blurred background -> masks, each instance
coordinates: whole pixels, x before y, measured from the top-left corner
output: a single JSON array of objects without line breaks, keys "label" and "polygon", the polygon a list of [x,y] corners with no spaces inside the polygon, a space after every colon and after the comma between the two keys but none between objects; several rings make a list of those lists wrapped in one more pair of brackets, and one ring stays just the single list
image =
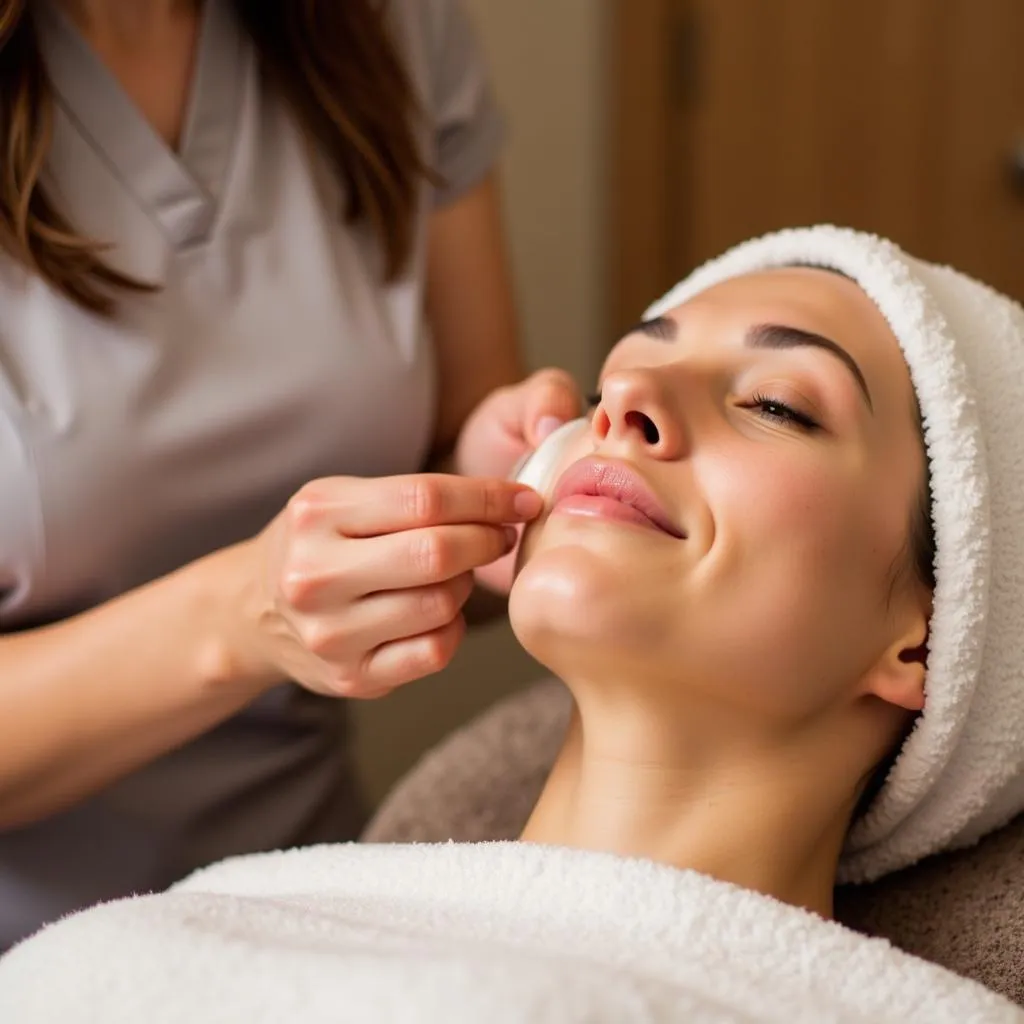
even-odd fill
[{"label": "blurred background", "polygon": [[[947,262],[1024,301],[1024,0],[515,0],[463,0],[475,21],[509,127],[503,169],[507,221],[527,352],[532,366],[563,365],[589,390],[617,333],[634,323],[646,304],[699,263],[738,241],[775,228],[829,221],[887,235],[918,256]],[[544,674],[518,647],[506,625],[477,630],[442,678],[408,686],[389,698],[356,706],[359,761],[371,796],[376,798],[432,744],[497,698]]]}]

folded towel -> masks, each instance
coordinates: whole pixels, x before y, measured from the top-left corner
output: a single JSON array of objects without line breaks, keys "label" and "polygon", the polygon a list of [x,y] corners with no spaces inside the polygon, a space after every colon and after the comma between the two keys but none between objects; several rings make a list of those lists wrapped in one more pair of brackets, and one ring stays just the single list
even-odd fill
[{"label": "folded towel", "polygon": [[608,854],[502,842],[464,845],[330,846],[239,858],[200,872],[168,893],[110,903],[55,923],[0,959],[0,1020],[14,1024],[280,1022],[466,1022],[499,1024],[765,1021],[961,1024],[1024,1023],[1024,1011],[977,984],[792,906],[691,872]]},{"label": "folded towel", "polygon": [[796,264],[818,265],[840,271],[857,281],[886,318],[902,348],[921,407],[930,469],[937,555],[934,609],[930,625],[925,708],[871,809],[852,830],[840,870],[841,881],[867,881],[940,850],[967,846],[1024,810],[1024,308],[957,271],[916,260],[886,240],[844,229],[823,226],[782,232],[745,243],[697,270],[648,310],[646,316],[656,316],[720,281],[757,270]]}]

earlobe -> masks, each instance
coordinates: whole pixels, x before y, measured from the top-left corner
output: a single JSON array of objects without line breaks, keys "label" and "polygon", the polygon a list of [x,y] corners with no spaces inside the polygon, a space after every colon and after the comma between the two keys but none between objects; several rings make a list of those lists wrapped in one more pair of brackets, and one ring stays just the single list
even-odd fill
[{"label": "earlobe", "polygon": [[867,680],[867,689],[877,697],[889,703],[909,711],[919,712],[924,709],[925,695],[924,691],[928,648],[927,637],[927,620],[923,620],[891,645]]},{"label": "earlobe", "polygon": [[925,699],[924,695],[925,667],[923,661],[913,660],[907,661],[897,660],[898,670],[883,672],[873,689],[876,695],[887,702],[909,711],[919,712],[924,709]]}]

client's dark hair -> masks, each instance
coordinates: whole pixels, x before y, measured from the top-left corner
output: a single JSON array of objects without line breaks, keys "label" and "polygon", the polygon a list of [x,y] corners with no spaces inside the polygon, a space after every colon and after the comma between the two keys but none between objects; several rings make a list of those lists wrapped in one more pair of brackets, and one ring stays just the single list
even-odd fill
[{"label": "client's dark hair", "polygon": [[[908,548],[910,556],[910,568],[918,581],[933,592],[935,585],[935,566],[936,545],[932,512],[930,468],[926,450],[925,452],[925,467],[921,488],[912,513],[908,536]],[[924,448],[924,428],[919,406],[915,398],[915,413],[923,450]]]},{"label": "client's dark hair", "polygon": [[[929,462],[925,451],[925,467],[921,487],[911,512],[907,541],[903,554],[899,559],[893,584],[909,572],[914,580],[933,591],[935,586],[935,563],[936,547],[932,511]],[[882,788],[916,720],[916,715],[910,722],[891,751],[879,763],[874,770],[858,801],[852,817],[852,822],[858,821],[866,812]],[[914,406],[919,435],[924,449],[923,420],[915,397]]]}]

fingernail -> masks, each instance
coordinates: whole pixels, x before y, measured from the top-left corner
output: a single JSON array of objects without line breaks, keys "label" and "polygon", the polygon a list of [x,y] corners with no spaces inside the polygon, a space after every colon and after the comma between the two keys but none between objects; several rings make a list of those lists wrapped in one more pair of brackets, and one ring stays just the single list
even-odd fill
[{"label": "fingernail", "polygon": [[544,416],[537,422],[536,429],[536,434],[538,442],[542,441],[562,425],[566,421],[554,416]]},{"label": "fingernail", "polygon": [[542,511],[544,502],[540,494],[533,490],[522,490],[515,495],[513,502],[514,509],[517,514],[525,519],[532,519]]},{"label": "fingernail", "polygon": [[505,537],[505,547],[506,551],[510,551],[515,547],[518,540],[518,532],[515,528],[508,526],[504,527]]}]

